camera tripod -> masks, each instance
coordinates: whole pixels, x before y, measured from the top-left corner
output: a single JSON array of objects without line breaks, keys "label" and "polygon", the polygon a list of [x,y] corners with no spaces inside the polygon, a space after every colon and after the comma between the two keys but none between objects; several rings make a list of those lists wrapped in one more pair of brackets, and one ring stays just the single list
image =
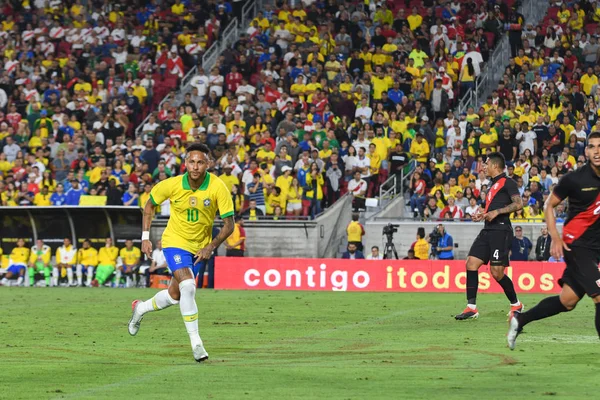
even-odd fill
[{"label": "camera tripod", "polygon": [[385,245],[383,253],[384,259],[392,259],[392,255],[396,258],[394,259],[399,259],[397,251],[394,244],[392,240],[393,239],[389,237],[387,238],[387,242]]}]

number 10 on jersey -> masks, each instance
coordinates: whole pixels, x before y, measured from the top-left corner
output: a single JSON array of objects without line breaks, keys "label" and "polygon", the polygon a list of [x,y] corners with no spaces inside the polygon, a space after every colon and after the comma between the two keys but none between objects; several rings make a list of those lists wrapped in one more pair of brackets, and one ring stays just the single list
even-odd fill
[{"label": "number 10 on jersey", "polygon": [[187,212],[187,221],[190,222],[197,222],[199,218],[199,213],[198,209],[194,208],[190,208],[186,210]]}]

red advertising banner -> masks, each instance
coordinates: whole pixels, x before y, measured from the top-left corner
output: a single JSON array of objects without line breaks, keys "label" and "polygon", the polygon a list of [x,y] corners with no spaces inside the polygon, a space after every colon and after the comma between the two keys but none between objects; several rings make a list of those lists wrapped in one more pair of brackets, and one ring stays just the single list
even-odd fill
[{"label": "red advertising banner", "polygon": [[[272,258],[237,258],[217,257],[215,268],[215,289],[280,290],[357,291],[408,292],[464,292],[466,278],[465,261],[401,260],[363,260]],[[505,272],[513,280],[517,293],[556,293],[560,291],[558,280],[562,275],[564,263],[533,262],[514,262]],[[479,272],[479,291],[491,293],[501,293],[502,289],[494,280],[487,266],[482,266]]]}]

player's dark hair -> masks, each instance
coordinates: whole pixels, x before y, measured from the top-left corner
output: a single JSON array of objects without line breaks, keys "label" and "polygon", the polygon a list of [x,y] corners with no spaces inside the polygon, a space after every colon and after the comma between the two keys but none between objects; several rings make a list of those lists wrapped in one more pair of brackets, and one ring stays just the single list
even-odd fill
[{"label": "player's dark hair", "polygon": [[496,165],[503,171],[506,165],[506,163],[505,158],[503,154],[499,152],[492,152],[487,155],[487,159],[492,163]]},{"label": "player's dark hair", "polygon": [[204,144],[200,143],[193,143],[187,147],[186,150],[186,154],[188,154],[194,151],[199,151],[206,154],[207,156],[210,155],[210,151],[209,147]]},{"label": "player's dark hair", "polygon": [[425,228],[423,227],[419,227],[417,231],[417,236],[418,234],[419,238],[423,239],[425,236]]},{"label": "player's dark hair", "polygon": [[600,131],[593,131],[588,135],[587,139],[588,143],[590,139],[596,139],[600,138]]}]

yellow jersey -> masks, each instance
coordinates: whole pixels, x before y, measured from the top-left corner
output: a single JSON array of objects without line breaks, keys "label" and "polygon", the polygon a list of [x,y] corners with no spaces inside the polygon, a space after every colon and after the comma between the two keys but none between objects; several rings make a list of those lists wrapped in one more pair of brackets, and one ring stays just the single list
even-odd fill
[{"label": "yellow jersey", "polygon": [[91,247],[87,249],[81,248],[78,252],[78,263],[87,266],[92,266],[94,267],[98,265],[98,251],[94,248]]},{"label": "yellow jersey", "polygon": [[120,250],[120,256],[124,265],[136,265],[138,264],[141,257],[141,253],[140,249],[134,246],[130,249],[130,250],[125,247]]},{"label": "yellow jersey", "polygon": [[26,265],[28,261],[29,257],[30,250],[28,248],[24,247],[15,247],[10,254],[9,258],[10,260],[10,264],[13,265]]},{"label": "yellow jersey", "polygon": [[233,186],[235,185],[239,185],[240,183],[238,178],[234,175],[229,175],[223,174],[218,177],[226,184],[226,185],[229,192],[231,192]]},{"label": "yellow jersey", "polygon": [[415,242],[414,246],[414,250],[415,258],[423,260],[427,260],[429,256],[429,252],[430,246],[428,242],[424,239],[419,239]]},{"label": "yellow jersey", "polygon": [[41,263],[44,265],[48,265],[50,261],[51,257],[51,248],[44,244],[40,250],[37,246],[33,246],[30,251],[29,262],[33,264],[37,263]]},{"label": "yellow jersey", "polygon": [[194,253],[208,245],[212,239],[212,229],[217,210],[223,219],[234,215],[234,211],[232,197],[225,183],[215,175],[207,172],[203,184],[196,190],[192,190],[189,184],[187,173],[164,180],[152,188],[150,199],[154,205],[159,205],[169,198],[171,205],[171,211],[170,218],[162,236],[163,248],[178,248]]},{"label": "yellow jersey", "polygon": [[348,226],[347,229],[348,242],[360,242],[362,241],[362,237],[364,233],[364,230],[361,224],[357,221],[351,221]]},{"label": "yellow jersey", "polygon": [[116,266],[116,262],[119,252],[118,248],[114,246],[109,247],[103,247],[99,250],[98,257],[98,265],[107,266]]},{"label": "yellow jersey", "polygon": [[48,206],[52,205],[50,200],[51,194],[49,193],[45,195],[40,192],[35,195],[33,200],[33,204],[36,206]]},{"label": "yellow jersey", "polygon": [[[226,240],[229,246],[234,246],[232,245],[236,243],[243,239],[245,239],[245,235],[242,235],[242,231],[240,228],[239,224],[235,224],[234,226],[234,230],[230,236]],[[232,248],[234,249],[241,250],[243,245],[243,242]]]}]

